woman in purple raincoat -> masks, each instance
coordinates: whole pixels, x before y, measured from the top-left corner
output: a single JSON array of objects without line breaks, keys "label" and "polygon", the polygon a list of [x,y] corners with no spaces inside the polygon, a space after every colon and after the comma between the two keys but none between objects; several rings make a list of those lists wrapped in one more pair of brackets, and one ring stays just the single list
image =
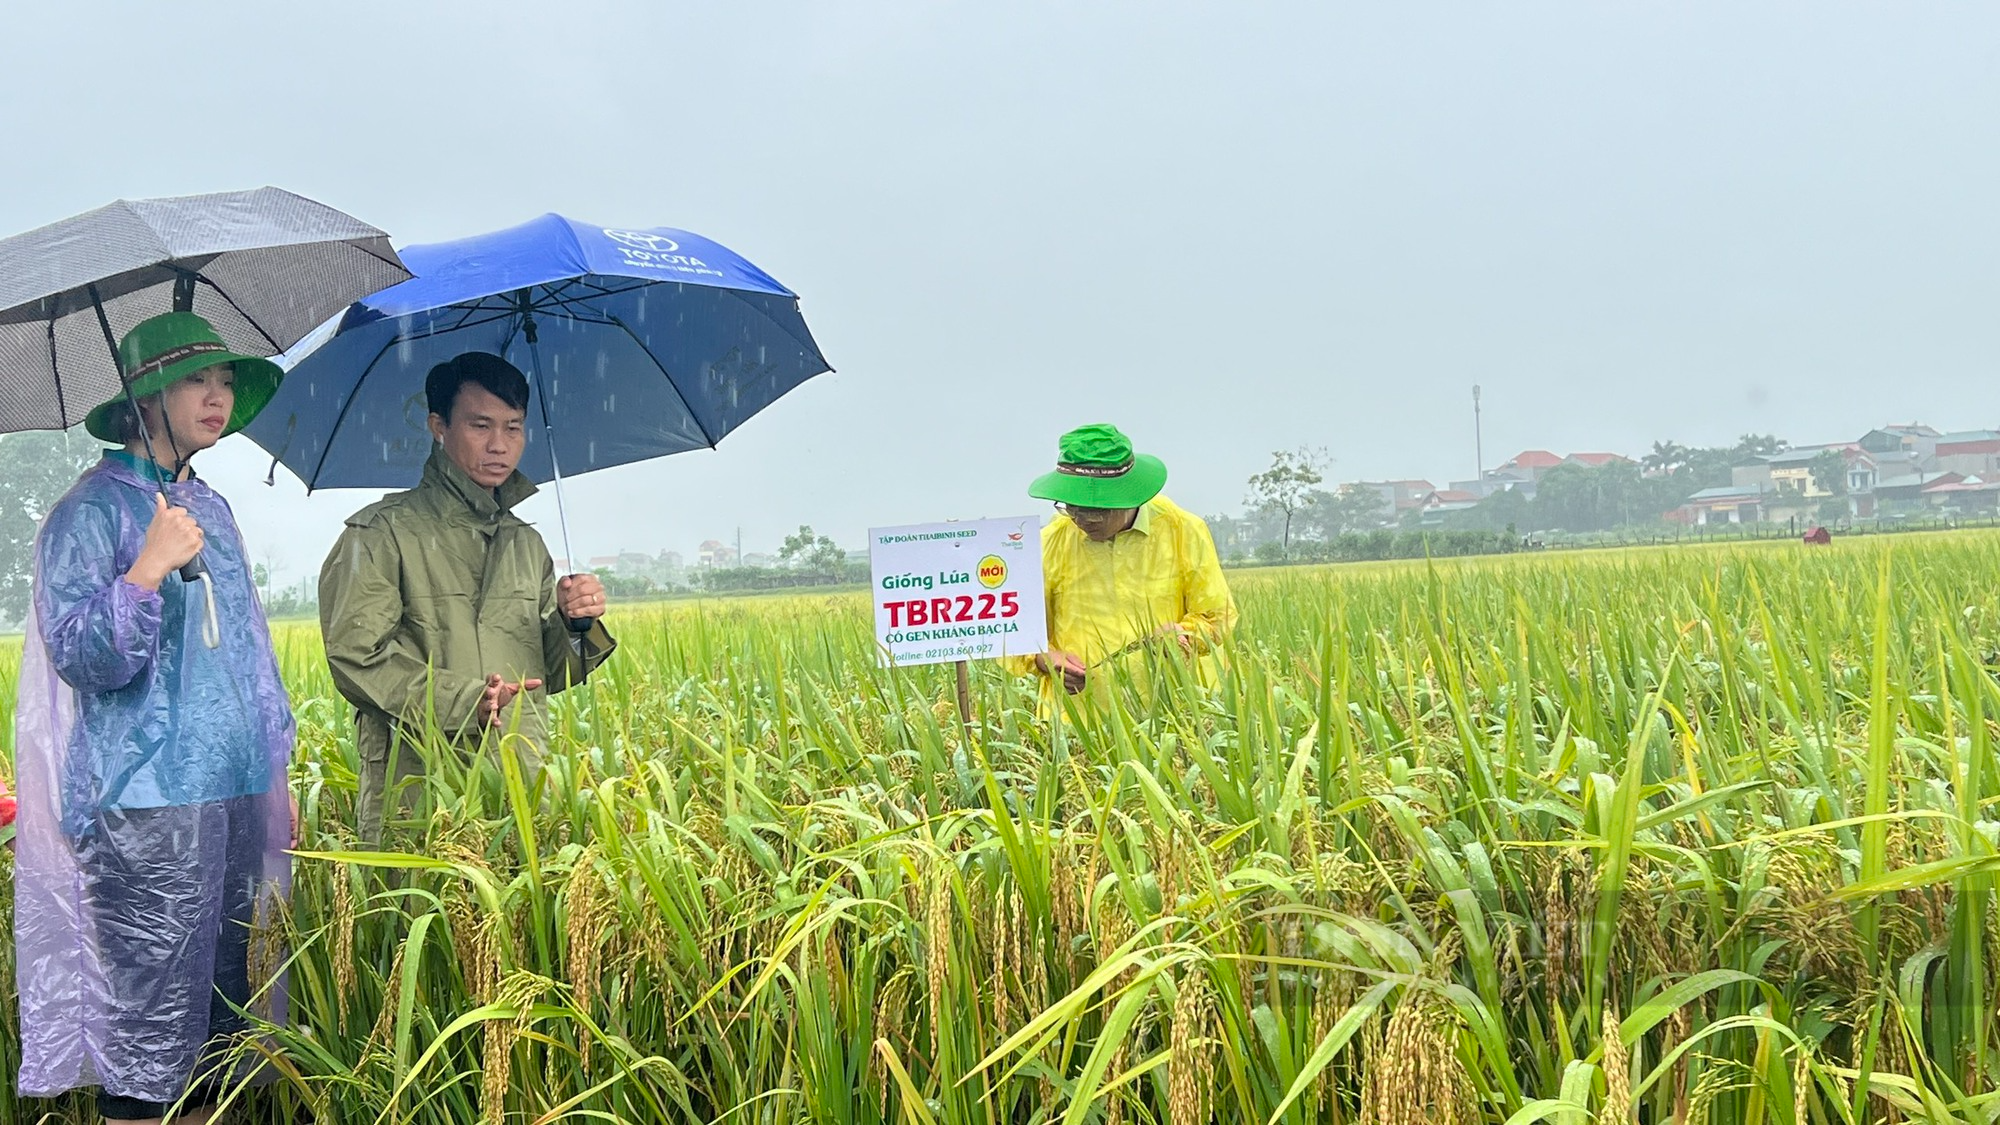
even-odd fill
[{"label": "woman in purple raincoat", "polygon": [[[35,585],[18,686],[16,935],[22,1052],[19,1092],[31,1097],[96,1086],[101,1113],[112,1121],[156,1119],[181,1102],[180,1120],[201,1121],[232,1081],[218,1061],[247,1025],[236,1007],[278,1022],[285,1018],[277,910],[289,892],[289,847],[297,830],[286,778],[295,729],[240,536],[227,504],[188,468],[188,458],[243,426],[270,398],[282,374],[268,361],[231,353],[201,317],[177,312],[140,323],[121,343],[120,356],[140,403],[136,417],[120,398],[91,412],[85,428],[114,445],[50,512],[37,539]],[[177,570],[199,552],[211,574],[207,583],[183,581]]]}]

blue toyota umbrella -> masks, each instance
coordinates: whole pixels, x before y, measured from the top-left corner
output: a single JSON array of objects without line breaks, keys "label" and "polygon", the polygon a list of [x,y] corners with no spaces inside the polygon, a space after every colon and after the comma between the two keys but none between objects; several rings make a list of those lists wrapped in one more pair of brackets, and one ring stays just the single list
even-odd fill
[{"label": "blue toyota umbrella", "polygon": [[571,475],[718,444],[719,440],[806,379],[829,370],[799,311],[797,296],[750,262],[711,240],[682,230],[606,228],[549,213],[517,227],[455,241],[402,248],[399,256],[416,276],[350,306],[331,336],[295,363],[274,400],[245,432],[309,488],[395,488],[415,486],[431,448],[423,380],[432,366],[469,350],[499,354],[530,375],[529,439],[520,469],[535,482],[557,481]]}]

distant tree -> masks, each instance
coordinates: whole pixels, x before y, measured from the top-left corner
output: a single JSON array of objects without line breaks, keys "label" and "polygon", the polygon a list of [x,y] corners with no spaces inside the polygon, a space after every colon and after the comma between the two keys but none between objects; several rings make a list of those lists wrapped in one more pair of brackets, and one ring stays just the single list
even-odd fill
[{"label": "distant tree", "polygon": [[272,590],[262,604],[267,617],[273,620],[315,616],[317,609],[317,587],[315,581],[307,580],[293,586]]},{"label": "distant tree", "polygon": [[1300,518],[1301,528],[1315,534],[1323,541],[1343,533],[1383,526],[1394,514],[1378,492],[1370,488],[1349,483],[1331,491],[1319,490],[1310,494]]},{"label": "distant tree", "polygon": [[1744,434],[1732,446],[1688,447],[1670,440],[1655,442],[1651,453],[1642,459],[1641,466],[1659,477],[1675,481],[1674,488],[1655,491],[1653,502],[1664,501],[1661,511],[1676,507],[1696,491],[1706,488],[1727,486],[1732,482],[1732,469],[1785,450],[1790,443],[1773,435]]},{"label": "distant tree", "polygon": [[1839,522],[1848,518],[1850,514],[1849,501],[1843,497],[1837,496],[1823,499],[1817,509],[1817,521],[1823,524]]},{"label": "distant tree", "polygon": [[1524,492],[1514,489],[1503,489],[1487,495],[1471,508],[1435,513],[1404,525],[1424,532],[1441,528],[1450,531],[1493,531],[1503,529],[1511,523],[1528,521],[1533,504]]},{"label": "distant tree", "polygon": [[1664,442],[1658,441],[1653,443],[1652,452],[1642,458],[1641,465],[1646,471],[1664,475],[1670,475],[1686,467],[1692,451],[1676,442],[1669,440]]},{"label": "distant tree", "polygon": [[1219,553],[1226,558],[1231,556],[1232,552],[1242,553],[1244,540],[1240,532],[1244,522],[1233,516],[1218,513],[1203,517],[1208,526]]},{"label": "distant tree", "polygon": [[1282,550],[1289,555],[1291,530],[1295,515],[1310,503],[1315,489],[1324,479],[1321,471],[1328,460],[1324,450],[1302,447],[1294,451],[1274,451],[1271,468],[1249,479],[1250,492],[1247,503],[1254,508],[1283,513]]},{"label": "distant tree", "polygon": [[1770,456],[1784,451],[1789,448],[1789,442],[1774,435],[1745,434],[1740,436],[1738,441],[1731,451],[1735,464],[1743,464],[1760,457]]},{"label": "distant tree", "polygon": [[1532,503],[1523,493],[1513,489],[1506,489],[1490,495],[1482,500],[1472,511],[1478,516],[1476,527],[1481,530],[1503,530],[1531,519]]},{"label": "distant tree", "polygon": [[1733,469],[1738,460],[1734,449],[1723,447],[1707,447],[1688,450],[1683,470],[1672,474],[1676,478],[1685,478],[1682,482],[1689,494],[1704,488],[1727,486],[1731,483]]},{"label": "distant tree", "polygon": [[79,432],[33,431],[0,437],[0,620],[17,623],[26,617],[34,568],[33,541],[42,519],[82,473],[101,458],[103,446]]},{"label": "distant tree", "polygon": [[1607,530],[1636,523],[1652,523],[1667,509],[1659,505],[1661,491],[1655,482],[1642,477],[1639,465],[1626,461],[1615,461],[1593,468],[1572,464],[1558,465],[1546,472],[1537,484],[1532,510],[1533,525],[1576,532]]},{"label": "distant tree", "polygon": [[1817,488],[1836,497],[1844,497],[1847,493],[1847,475],[1848,467],[1846,459],[1838,449],[1828,449],[1820,452],[1809,464],[1810,477]]},{"label": "distant tree", "polygon": [[839,578],[846,554],[830,537],[816,533],[809,525],[801,525],[797,533],[786,537],[777,557],[781,565],[799,569],[811,575],[818,581],[833,582]]},{"label": "distant tree", "polygon": [[621,574],[607,567],[597,567],[593,571],[603,585],[607,595],[614,598],[629,598],[640,597],[654,592],[655,586],[650,578],[635,575]]}]

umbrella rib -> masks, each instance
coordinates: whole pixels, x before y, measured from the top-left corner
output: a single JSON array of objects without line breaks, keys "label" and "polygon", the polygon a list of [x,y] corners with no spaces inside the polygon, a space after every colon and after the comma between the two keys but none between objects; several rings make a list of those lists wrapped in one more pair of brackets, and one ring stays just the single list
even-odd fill
[{"label": "umbrella rib", "polygon": [[[442,335],[490,322],[471,319],[481,313],[497,313],[496,319],[513,314],[511,309],[491,309],[477,302],[464,302],[417,309],[394,315],[384,314],[383,320],[405,321],[423,315],[454,313],[459,314],[457,320],[437,325],[427,325],[419,331],[399,330],[395,335],[396,342]],[[436,318],[442,321],[446,318],[440,315]]]},{"label": "umbrella rib", "polygon": [[376,369],[382,356],[391,348],[403,340],[402,334],[398,333],[385,342],[362,372],[327,433],[326,439],[311,476],[306,482],[308,493],[314,489],[341,426],[354,401],[358,399],[364,384]]},{"label": "umbrella rib", "polygon": [[[374,252],[360,243],[368,240],[342,240],[343,243],[378,261],[402,271],[406,276],[410,275],[410,270],[399,261]],[[383,234],[383,239],[387,241],[387,236]]]},{"label": "umbrella rib", "polygon": [[633,283],[616,288],[598,284],[579,278],[576,283],[587,286],[597,296],[619,296],[655,285],[664,284],[663,281],[640,279],[627,279]]},{"label": "umbrella rib", "polygon": [[[456,331],[512,316],[513,310],[509,308],[492,309],[479,302],[472,302],[467,304],[447,306],[461,313],[459,319],[448,327],[437,331],[423,333],[425,336],[442,334],[446,332]],[[483,321],[473,322],[471,318],[482,313],[496,314]]]},{"label": "umbrella rib", "polygon": [[531,307],[538,308],[566,304],[568,300],[564,295],[566,291],[578,284],[579,278],[569,278],[555,284],[545,283],[539,287],[546,292],[547,301],[543,303],[536,303]]},{"label": "umbrella rib", "polygon": [[52,316],[46,323],[46,337],[48,346],[51,375],[54,382],[58,404],[58,420],[66,430],[69,422],[64,391],[55,332],[55,321]]},{"label": "umbrella rib", "polygon": [[680,401],[689,418],[693,422],[708,448],[716,449],[719,441],[710,435],[707,428],[693,410],[685,395],[679,388],[671,374],[638,336],[619,318],[607,313],[610,322],[626,334],[653,363]]},{"label": "umbrella rib", "polygon": [[[549,286],[551,299],[536,306],[537,310],[555,309],[566,310],[575,307],[588,307],[588,302],[603,297],[617,296],[643,288],[649,283],[643,283],[624,289],[613,290],[589,284],[573,278],[559,290]],[[589,292],[573,296],[566,295],[568,290],[580,285],[587,288]]]},{"label": "umbrella rib", "polygon": [[226,302],[233,311],[254,329],[272,349],[269,354],[274,355],[284,352],[284,347],[278,344],[255,318],[246,313],[230,295],[212,280],[197,272],[195,276],[204,282]]},{"label": "umbrella rib", "polygon": [[[749,301],[742,290],[726,289],[722,291],[728,293],[759,316],[780,329],[806,349],[822,364],[825,371],[830,373],[833,369],[815,341],[811,340],[809,332],[807,338],[803,340],[786,325],[755,304]],[[799,299],[793,297],[795,308]]]}]

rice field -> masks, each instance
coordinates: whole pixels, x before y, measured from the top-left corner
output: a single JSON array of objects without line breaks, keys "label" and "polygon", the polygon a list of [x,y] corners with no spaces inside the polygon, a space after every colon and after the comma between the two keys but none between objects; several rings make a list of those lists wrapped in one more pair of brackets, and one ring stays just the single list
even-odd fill
[{"label": "rice field", "polygon": [[[1103,1123],[1659,1123],[1990,1122],[2000,1116],[1995,881],[1999,869],[2000,535],[1983,532],[1806,548],[1790,543],[1251,572],[1234,578],[1244,616],[1221,688],[1203,692],[1173,659],[1135,658],[1116,711],[1044,720],[1030,685],[974,668],[975,724],[959,728],[949,670],[878,671],[862,599],[849,596],[702,602],[618,614],[621,652],[589,688],[564,700],[543,772],[441,762],[390,853],[355,851],[353,734],[307,625],[281,629],[279,647],[302,727],[296,774],[307,817],[294,904],[293,1022],[263,1043],[278,1081],[245,1099],[250,1119],[375,1122]],[[85,1121],[80,1104],[7,1104],[6,1121]]]}]

